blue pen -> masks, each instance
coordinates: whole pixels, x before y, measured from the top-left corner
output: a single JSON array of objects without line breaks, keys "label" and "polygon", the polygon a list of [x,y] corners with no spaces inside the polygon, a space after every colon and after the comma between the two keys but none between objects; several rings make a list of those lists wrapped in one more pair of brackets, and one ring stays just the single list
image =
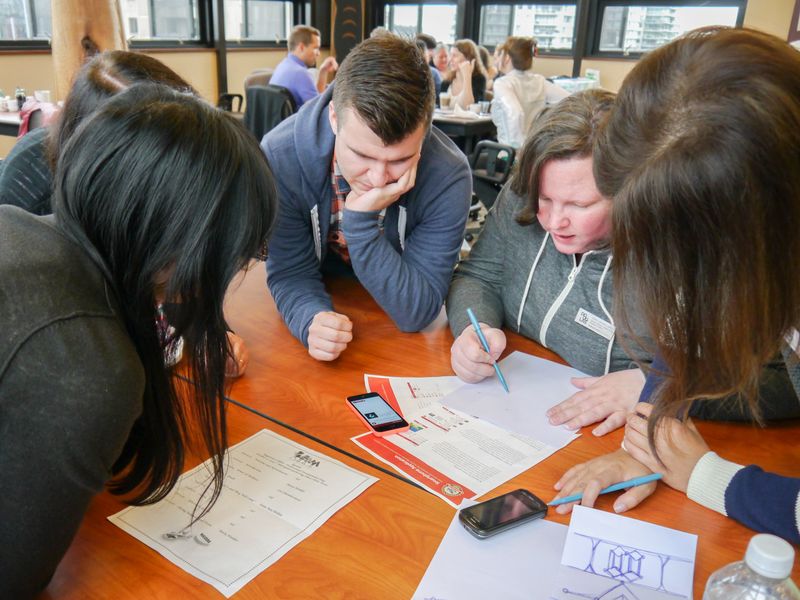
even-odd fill
[{"label": "blue pen", "polygon": [[[471,323],[474,328],[484,350],[488,353],[490,353],[490,349],[487,341],[483,334],[477,319],[474,314],[471,308],[467,308],[466,311]],[[507,393],[510,393],[508,386],[500,369],[495,361],[493,365],[500,382]]]},{"label": "blue pen", "polygon": [[[657,473],[649,475],[635,478],[608,486],[600,491],[599,494],[604,494],[642,485],[658,480],[662,478],[662,474]],[[578,493],[556,500],[549,502],[547,506],[555,506],[567,503],[579,501],[582,499],[582,493]]]}]

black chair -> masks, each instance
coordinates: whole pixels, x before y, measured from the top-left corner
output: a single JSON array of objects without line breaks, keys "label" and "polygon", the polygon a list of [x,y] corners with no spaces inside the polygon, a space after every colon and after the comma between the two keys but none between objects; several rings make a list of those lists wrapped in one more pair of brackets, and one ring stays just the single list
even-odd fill
[{"label": "black chair", "polygon": [[509,178],[511,173],[516,153],[515,149],[511,146],[488,140],[482,140],[476,146],[470,160],[470,164],[472,172],[474,193],[487,209],[492,207],[500,190]]},{"label": "black chair", "polygon": [[[228,112],[240,113],[244,99],[241,94],[231,93],[227,93],[219,96],[217,107]],[[234,107],[234,101],[238,101],[235,110]]]},{"label": "black chair", "polygon": [[296,106],[294,98],[287,88],[270,84],[265,86],[252,85],[246,89],[246,106],[244,116],[244,123],[248,130],[252,132],[256,139],[260,142],[264,135],[282,121],[295,112]]}]

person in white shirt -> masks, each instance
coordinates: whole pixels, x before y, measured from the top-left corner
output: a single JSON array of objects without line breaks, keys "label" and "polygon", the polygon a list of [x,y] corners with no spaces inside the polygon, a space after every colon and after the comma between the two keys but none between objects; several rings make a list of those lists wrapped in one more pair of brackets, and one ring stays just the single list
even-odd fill
[{"label": "person in white shirt", "polygon": [[503,45],[497,69],[504,74],[494,82],[494,100],[492,106],[492,119],[496,126],[498,142],[517,148],[522,146],[533,121],[548,104],[554,104],[569,95],[567,91],[546,80],[543,76],[532,72],[531,67],[536,51],[536,39],[529,37],[510,36]]}]

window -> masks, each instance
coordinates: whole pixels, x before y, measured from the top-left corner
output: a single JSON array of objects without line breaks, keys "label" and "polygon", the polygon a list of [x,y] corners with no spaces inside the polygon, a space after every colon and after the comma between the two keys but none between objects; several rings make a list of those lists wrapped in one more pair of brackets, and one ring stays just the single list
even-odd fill
[{"label": "window", "polygon": [[123,17],[126,37],[131,41],[170,40],[184,42],[201,42],[198,0],[122,0],[120,5]]},{"label": "window", "polygon": [[676,37],[688,31],[703,26],[712,25],[739,26],[743,18],[744,8],[743,3],[733,1],[725,3],[706,2],[703,6],[654,4],[641,2],[635,4],[601,3],[598,10],[599,32],[594,50],[596,54],[629,55],[637,55],[667,43]]},{"label": "window", "polygon": [[494,46],[501,43],[509,36],[531,36],[537,39],[539,51],[545,53],[553,51],[567,52],[572,50],[574,42],[576,17],[576,4],[488,4],[481,6],[479,43],[488,46]]},{"label": "window", "polygon": [[445,43],[453,43],[456,39],[456,26],[458,14],[458,8],[455,3],[421,4],[396,4],[386,4],[384,19],[385,27],[396,34],[411,38],[418,33],[426,33],[431,35],[438,41]]},{"label": "window", "polygon": [[225,33],[228,40],[270,41],[278,43],[285,42],[294,22],[293,5],[292,1],[268,0],[225,0],[224,4],[225,16]]},{"label": "window", "polygon": [[44,40],[51,38],[51,13],[50,0],[0,0],[0,40],[7,41]]}]

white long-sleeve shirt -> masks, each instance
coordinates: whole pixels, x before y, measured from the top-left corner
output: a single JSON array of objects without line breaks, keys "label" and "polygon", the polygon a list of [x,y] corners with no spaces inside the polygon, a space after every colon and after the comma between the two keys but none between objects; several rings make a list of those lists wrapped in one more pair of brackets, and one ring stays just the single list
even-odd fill
[{"label": "white long-sleeve shirt", "polygon": [[532,123],[547,104],[554,104],[570,94],[566,90],[548,81],[542,76],[531,71],[514,70],[494,82],[494,100],[492,106],[492,119],[496,126],[498,142],[517,148],[522,146]]}]

